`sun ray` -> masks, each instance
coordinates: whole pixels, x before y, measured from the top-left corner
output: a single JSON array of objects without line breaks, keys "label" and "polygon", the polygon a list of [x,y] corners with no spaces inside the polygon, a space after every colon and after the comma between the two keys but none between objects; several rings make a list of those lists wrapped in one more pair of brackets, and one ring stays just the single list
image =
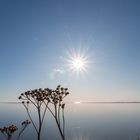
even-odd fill
[{"label": "sun ray", "polygon": [[70,49],[72,50],[68,52],[68,58],[67,60],[68,66],[71,72],[79,74],[83,74],[83,73],[87,72],[89,65],[89,60],[87,54],[86,55],[85,51],[78,50],[78,51],[73,48],[74,49]]}]

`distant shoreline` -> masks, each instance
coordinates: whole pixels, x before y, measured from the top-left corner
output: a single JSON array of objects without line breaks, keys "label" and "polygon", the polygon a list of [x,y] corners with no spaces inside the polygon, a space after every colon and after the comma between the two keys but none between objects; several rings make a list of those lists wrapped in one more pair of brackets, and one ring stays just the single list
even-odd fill
[{"label": "distant shoreline", "polygon": [[80,103],[87,104],[126,104],[130,103],[131,104],[136,103],[140,103],[140,101],[118,101],[112,102],[110,101],[106,102],[102,102],[98,101],[100,102],[82,102]]},{"label": "distant shoreline", "polygon": [[[100,101],[94,102],[80,101],[82,102],[78,103],[79,104],[140,104],[140,101],[115,101],[114,102],[110,101],[104,102]],[[23,104],[20,102],[0,102],[0,104]],[[65,103],[72,104],[77,104],[76,102],[67,102]]]}]

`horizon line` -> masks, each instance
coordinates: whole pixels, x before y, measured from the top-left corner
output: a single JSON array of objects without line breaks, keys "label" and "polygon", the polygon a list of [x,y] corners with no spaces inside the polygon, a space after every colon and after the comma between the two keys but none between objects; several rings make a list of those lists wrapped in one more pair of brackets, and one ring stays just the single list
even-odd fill
[{"label": "horizon line", "polygon": [[[123,103],[121,104],[126,103],[140,103],[140,101],[75,101],[71,102],[73,101],[69,102],[67,101],[64,103],[68,103],[79,104],[113,104],[114,103],[119,104]],[[0,104],[22,104],[22,102],[17,102],[19,101],[15,102],[17,101],[7,101],[9,102],[5,101],[0,101]]]}]

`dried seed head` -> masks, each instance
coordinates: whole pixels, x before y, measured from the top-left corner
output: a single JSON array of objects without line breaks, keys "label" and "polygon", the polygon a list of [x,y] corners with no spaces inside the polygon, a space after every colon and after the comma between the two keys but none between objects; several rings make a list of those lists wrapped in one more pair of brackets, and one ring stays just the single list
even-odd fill
[{"label": "dried seed head", "polygon": [[22,97],[20,95],[18,99],[22,99]]},{"label": "dried seed head", "polygon": [[62,110],[63,108],[64,110],[65,104],[62,104],[61,108],[62,106]]}]

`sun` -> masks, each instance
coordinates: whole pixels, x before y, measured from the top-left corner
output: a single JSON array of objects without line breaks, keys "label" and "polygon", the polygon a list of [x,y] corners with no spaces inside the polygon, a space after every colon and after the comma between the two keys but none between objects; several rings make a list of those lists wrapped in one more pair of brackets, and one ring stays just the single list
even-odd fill
[{"label": "sun", "polygon": [[71,65],[71,69],[73,69],[75,71],[80,71],[84,70],[86,66],[85,63],[84,59],[83,59],[79,57],[74,57],[76,58],[72,58]]},{"label": "sun", "polygon": [[84,72],[88,72],[87,71],[89,65],[89,61],[87,55],[86,56],[85,52],[77,51],[73,50],[73,51],[68,52],[68,57],[67,62],[68,60],[67,64],[68,62],[68,66],[71,72],[79,74]]},{"label": "sun", "polygon": [[84,61],[83,60],[79,58],[75,58],[73,61],[73,66],[75,69],[79,69],[78,70],[83,68],[84,66]]}]

